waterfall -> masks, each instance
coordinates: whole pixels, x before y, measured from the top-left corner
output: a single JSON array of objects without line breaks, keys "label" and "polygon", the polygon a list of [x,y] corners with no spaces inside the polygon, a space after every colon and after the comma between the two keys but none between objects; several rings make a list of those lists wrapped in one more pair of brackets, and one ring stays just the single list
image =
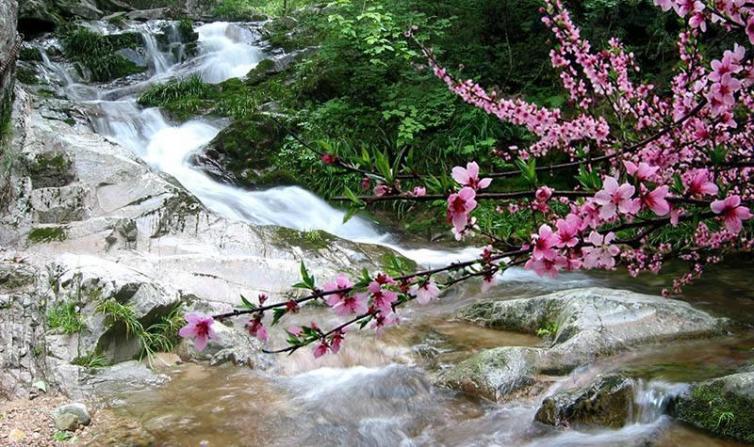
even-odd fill
[{"label": "waterfall", "polygon": [[[234,77],[243,77],[264,58],[264,51],[255,44],[262,39],[256,32],[239,24],[216,22],[197,27],[199,51],[196,59],[182,63],[159,49],[155,32],[165,32],[170,41],[177,42],[178,34],[173,25],[159,21],[134,25],[126,31],[138,32],[143,36],[154,73],[149,80],[137,85],[109,90],[96,90],[78,83],[61,65],[45,60],[51,74],[59,79],[72,99],[77,99],[92,110],[90,115],[97,132],[112,138],[131,150],[155,168],[174,177],[212,211],[227,218],[259,225],[276,225],[303,231],[320,230],[354,242],[376,244],[388,247],[425,266],[436,266],[475,257],[481,250],[473,248],[452,252],[423,248],[411,249],[401,246],[392,235],[378,229],[374,224],[358,216],[344,223],[345,212],[331,206],[324,200],[307,190],[293,186],[272,188],[264,191],[249,191],[218,182],[191,164],[191,157],[218,134],[223,127],[202,119],[197,119],[175,126],[157,109],[142,110],[137,106],[135,93],[152,84],[172,77],[199,74],[205,82],[218,83]],[[95,27],[101,32],[109,32],[108,26],[101,24]]]}]

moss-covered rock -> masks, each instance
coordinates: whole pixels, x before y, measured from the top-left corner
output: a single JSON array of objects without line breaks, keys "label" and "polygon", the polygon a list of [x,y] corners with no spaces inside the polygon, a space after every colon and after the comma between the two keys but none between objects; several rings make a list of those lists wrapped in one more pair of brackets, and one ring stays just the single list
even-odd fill
[{"label": "moss-covered rock", "polygon": [[291,183],[295,180],[293,176],[274,170],[274,160],[283,142],[285,134],[282,128],[269,116],[262,114],[257,114],[245,119],[237,121],[219,133],[215,139],[207,145],[204,154],[213,160],[242,185],[252,187],[274,184]]},{"label": "moss-covered rock", "polygon": [[38,62],[42,62],[42,55],[39,49],[31,47],[24,47],[20,50],[18,58],[23,61]]},{"label": "moss-covered rock", "polygon": [[67,58],[76,63],[82,75],[87,76],[94,82],[105,82],[145,71],[145,66],[140,66],[117,52],[118,50],[143,48],[145,44],[142,36],[137,33],[126,33],[106,35],[102,35],[82,27],[65,30],[62,36],[63,52]]},{"label": "moss-covered rock", "polygon": [[61,152],[49,152],[40,154],[32,160],[28,160],[26,168],[32,183],[33,188],[61,187],[70,184],[75,178],[75,174],[72,168],[72,162],[66,154]]},{"label": "moss-covered rock", "polygon": [[602,377],[595,383],[583,390],[560,393],[545,399],[535,416],[535,420],[548,425],[577,427],[582,426],[601,426],[615,428],[619,428],[625,425],[633,411],[634,401],[634,381],[622,376],[612,375],[610,376]]},{"label": "moss-covered rock", "polygon": [[537,349],[515,347],[502,347],[483,351],[462,362],[441,374],[437,380],[440,385],[456,389],[470,395],[477,396],[492,400],[500,400],[521,388],[532,383],[533,364],[537,355]]},{"label": "moss-covered rock", "polygon": [[27,239],[31,244],[52,242],[65,240],[67,236],[65,227],[57,226],[50,226],[48,227],[38,227],[31,230],[27,235]]},{"label": "moss-covered rock", "polygon": [[721,437],[727,437],[754,444],[754,372],[734,374],[698,384],[692,387],[690,392],[677,398],[671,407],[671,412],[675,417],[684,422]]}]

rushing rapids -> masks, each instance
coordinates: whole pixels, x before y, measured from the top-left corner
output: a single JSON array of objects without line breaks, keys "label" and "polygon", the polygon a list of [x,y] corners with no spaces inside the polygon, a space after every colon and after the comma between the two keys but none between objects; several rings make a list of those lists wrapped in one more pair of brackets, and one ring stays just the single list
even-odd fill
[{"label": "rushing rapids", "polygon": [[[560,430],[532,422],[542,400],[588,377],[617,368],[609,361],[546,381],[551,385],[515,401],[500,404],[468,399],[431,385],[429,366],[420,361],[422,349],[451,350],[448,345],[461,346],[464,354],[499,345],[536,346],[542,342],[538,337],[500,333],[481,335],[488,329],[475,329],[475,337],[469,337],[463,324],[448,321],[448,315],[477,296],[474,290],[460,297],[454,304],[439,306],[423,316],[411,312],[407,324],[377,341],[354,335],[356,349],[316,364],[306,351],[281,360],[274,371],[267,373],[231,368],[216,371],[190,364],[175,372],[173,381],[160,390],[130,395],[118,403],[119,411],[138,418],[160,441],[172,445],[195,445],[208,438],[212,445],[527,445],[538,446],[615,445],[678,445],[714,445],[712,440],[682,428],[665,415],[669,400],[685,386],[651,379],[639,379],[633,397],[635,409],[622,429]],[[130,27],[144,36],[150,71],[148,79],[136,78],[132,82],[104,87],[87,85],[65,64],[53,63],[42,50],[44,76],[85,109],[97,131],[133,151],[152,167],[173,177],[214,212],[228,218],[258,225],[273,225],[302,230],[318,229],[352,241],[384,245],[397,250],[421,264],[439,265],[474,254],[479,250],[457,253],[424,248],[402,248],[394,236],[358,216],[343,224],[344,213],[308,191],[297,187],[282,187],[261,191],[249,191],[218,182],[190,163],[190,158],[219,133],[225,122],[197,118],[176,126],[159,109],[140,109],[135,97],[152,83],[197,74],[210,84],[246,75],[265,55],[253,26],[218,22],[199,26],[199,55],[182,63],[174,54],[160,52],[153,33],[165,23],[151,22]],[[510,285],[510,296],[529,296],[533,293],[594,284],[596,280],[582,275],[566,275],[562,281],[540,281],[529,273],[510,268],[500,280]],[[99,22],[88,25],[99,33],[116,32],[107,25]],[[444,368],[456,361],[451,355],[439,365]],[[701,346],[707,350],[719,349],[715,341]],[[672,353],[682,365],[686,353]],[[641,364],[641,355],[625,362]],[[45,41],[38,44],[43,49],[55,42]],[[439,337],[439,348],[427,341]],[[663,355],[661,348],[645,355]]]}]

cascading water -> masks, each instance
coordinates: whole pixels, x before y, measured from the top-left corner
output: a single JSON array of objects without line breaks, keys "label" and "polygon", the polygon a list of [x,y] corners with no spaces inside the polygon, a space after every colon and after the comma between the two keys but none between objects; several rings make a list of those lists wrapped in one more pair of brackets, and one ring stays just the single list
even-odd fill
[{"label": "cascading water", "polygon": [[[45,64],[52,74],[57,74],[69,97],[85,102],[96,110],[92,120],[100,133],[111,137],[133,151],[155,168],[174,177],[197,197],[210,209],[228,218],[260,225],[276,225],[299,230],[321,230],[352,241],[387,246],[424,265],[433,266],[470,258],[478,254],[479,250],[475,249],[453,252],[423,248],[411,249],[400,246],[390,234],[380,231],[371,223],[357,216],[343,224],[345,213],[332,207],[319,197],[299,187],[281,187],[260,191],[248,191],[218,182],[191,164],[189,160],[194,153],[213,139],[223,127],[203,120],[192,120],[178,126],[171,125],[158,109],[141,110],[136,104],[134,88],[95,92],[79,83],[62,68],[47,59]],[[152,72],[150,79],[137,85],[136,92],[145,89],[152,83],[174,76],[200,75],[206,82],[217,83],[235,77],[245,76],[264,56],[263,50],[252,44],[260,38],[251,30],[239,25],[217,22],[198,27],[199,56],[185,64],[168,65],[171,56],[161,52],[154,37],[155,30],[164,30],[168,25],[161,23],[136,25],[132,31],[139,32],[144,38]],[[96,26],[99,32],[109,32],[108,25]],[[166,32],[167,38],[177,38],[176,32]]]}]

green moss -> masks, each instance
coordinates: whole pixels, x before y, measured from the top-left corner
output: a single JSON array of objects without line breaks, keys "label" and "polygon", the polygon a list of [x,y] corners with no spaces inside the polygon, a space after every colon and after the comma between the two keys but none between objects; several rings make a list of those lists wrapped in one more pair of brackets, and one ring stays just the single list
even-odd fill
[{"label": "green moss", "polygon": [[28,85],[34,85],[39,83],[39,79],[38,79],[34,70],[22,67],[18,67],[16,71],[17,79],[21,82]]},{"label": "green moss", "polygon": [[82,27],[65,30],[62,38],[63,50],[65,56],[91,74],[91,80],[97,82],[105,82],[145,71],[145,67],[140,67],[122,56],[114,54],[116,50],[127,48],[135,49],[144,46],[143,38],[137,33],[127,33],[107,35],[102,35]]},{"label": "green moss", "polygon": [[[72,171],[72,162],[63,152],[48,152],[40,154],[33,160],[27,162],[27,170],[32,182],[33,188],[56,187],[65,186],[71,182],[76,177]],[[72,125],[75,123],[68,123]]]},{"label": "green moss", "polygon": [[28,234],[27,239],[31,244],[40,243],[46,243],[56,241],[64,241],[67,237],[66,231],[64,227],[40,227],[32,229]]},{"label": "green moss", "polygon": [[334,239],[330,234],[320,230],[306,231],[302,231],[281,227],[277,227],[274,231],[274,242],[279,245],[284,244],[290,246],[296,246],[308,250],[317,250],[326,249]]},{"label": "green moss", "polygon": [[752,408],[753,400],[726,390],[724,382],[720,380],[701,384],[694,387],[689,397],[680,399],[673,407],[673,413],[680,420],[710,432],[718,436],[733,438],[750,443],[754,443],[754,412]]},{"label": "green moss", "polygon": [[27,61],[40,62],[42,61],[42,55],[39,49],[35,48],[24,47],[20,49],[19,55],[19,59],[23,61]]}]

